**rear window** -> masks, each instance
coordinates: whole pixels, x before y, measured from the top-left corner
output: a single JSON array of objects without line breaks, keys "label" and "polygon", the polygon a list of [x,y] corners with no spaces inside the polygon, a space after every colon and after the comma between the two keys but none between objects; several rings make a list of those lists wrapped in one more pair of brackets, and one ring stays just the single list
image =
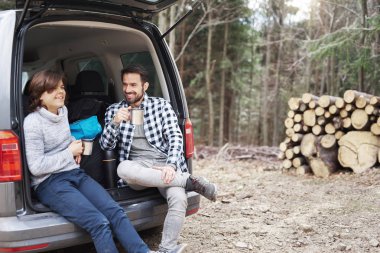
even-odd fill
[{"label": "rear window", "polygon": [[[99,73],[102,79],[103,87],[107,87],[108,85],[107,86],[108,77],[107,77],[105,69],[99,58],[93,57],[94,58],[89,58],[81,60],[77,62],[78,72],[78,73],[82,71],[89,70],[95,71]],[[107,89],[103,92],[107,93]]]},{"label": "rear window", "polygon": [[148,71],[149,75],[149,87],[147,91],[148,95],[151,96],[159,97],[163,97],[162,91],[159,82],[156,70],[153,61],[149,52],[136,52],[134,53],[128,53],[121,55],[121,59],[122,61],[123,67],[125,67],[131,64],[137,64],[141,65]]}]

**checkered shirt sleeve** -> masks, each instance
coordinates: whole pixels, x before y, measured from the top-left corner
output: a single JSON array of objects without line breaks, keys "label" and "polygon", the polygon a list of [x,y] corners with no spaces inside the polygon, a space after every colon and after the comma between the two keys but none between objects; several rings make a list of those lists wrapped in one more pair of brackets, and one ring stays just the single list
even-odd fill
[{"label": "checkered shirt sleeve", "polygon": [[103,132],[100,139],[100,145],[103,150],[112,150],[118,147],[119,155],[119,160],[121,161],[126,160],[128,156],[127,152],[130,148],[125,150],[126,143],[130,143],[132,139],[132,133],[133,129],[126,127],[130,125],[123,122],[118,125],[113,123],[113,118],[116,114],[119,109],[124,107],[127,108],[128,106],[125,101],[121,101],[121,102],[114,104],[108,107],[105,114],[105,123],[104,127]]}]

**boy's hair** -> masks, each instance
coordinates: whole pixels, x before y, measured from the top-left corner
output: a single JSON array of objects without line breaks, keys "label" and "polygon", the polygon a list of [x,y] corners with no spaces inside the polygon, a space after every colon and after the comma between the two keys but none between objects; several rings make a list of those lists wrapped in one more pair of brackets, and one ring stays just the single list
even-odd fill
[{"label": "boy's hair", "polygon": [[50,93],[57,88],[59,81],[62,81],[65,85],[65,76],[63,72],[55,70],[43,70],[34,74],[31,80],[28,88],[29,100],[29,109],[31,112],[35,111],[39,107],[41,107],[41,101],[40,99],[42,94],[46,91]]}]

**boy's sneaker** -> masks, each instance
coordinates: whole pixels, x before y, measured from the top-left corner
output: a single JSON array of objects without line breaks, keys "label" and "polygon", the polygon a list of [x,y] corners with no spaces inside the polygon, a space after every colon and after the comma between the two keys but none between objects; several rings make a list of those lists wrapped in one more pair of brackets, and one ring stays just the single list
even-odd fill
[{"label": "boy's sneaker", "polygon": [[216,201],[217,192],[217,188],[216,184],[211,183],[206,179],[203,177],[196,177],[192,175],[190,175],[189,178],[194,187],[194,191],[200,194],[206,198],[212,201]]}]

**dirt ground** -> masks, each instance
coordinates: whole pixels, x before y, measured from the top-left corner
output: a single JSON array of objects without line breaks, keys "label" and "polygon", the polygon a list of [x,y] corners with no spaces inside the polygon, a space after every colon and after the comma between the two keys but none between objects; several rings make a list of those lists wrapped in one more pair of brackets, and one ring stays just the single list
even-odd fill
[{"label": "dirt ground", "polygon": [[[218,184],[220,198],[215,202],[210,202],[202,197],[201,208],[197,214],[187,217],[180,242],[189,244],[188,253],[207,253],[218,252],[222,253],[255,252],[300,252],[304,253],[347,252],[380,252],[380,168],[374,168],[362,174],[354,174],[348,171],[341,172],[325,179],[317,178],[311,175],[297,176],[281,170],[279,161],[271,161],[249,160],[243,162],[233,161],[219,161],[207,159],[195,160],[194,175],[203,175]],[[140,233],[151,248],[157,249],[160,238],[160,229]]]},{"label": "dirt ground", "polygon": [[[187,218],[180,241],[189,244],[188,253],[197,252],[209,253],[216,252],[312,252],[318,253],[329,252],[380,252],[380,169],[375,168],[362,174],[354,174],[348,171],[341,172],[325,179],[317,178],[313,176],[297,176],[281,171],[279,162],[265,162],[254,160],[242,162],[232,162],[209,160],[204,159],[195,162],[195,174],[207,176],[211,180],[218,183],[220,196],[217,202],[213,203],[202,198],[201,209],[197,214]],[[157,246],[153,241],[157,238],[142,234],[144,238],[150,245]]]}]

